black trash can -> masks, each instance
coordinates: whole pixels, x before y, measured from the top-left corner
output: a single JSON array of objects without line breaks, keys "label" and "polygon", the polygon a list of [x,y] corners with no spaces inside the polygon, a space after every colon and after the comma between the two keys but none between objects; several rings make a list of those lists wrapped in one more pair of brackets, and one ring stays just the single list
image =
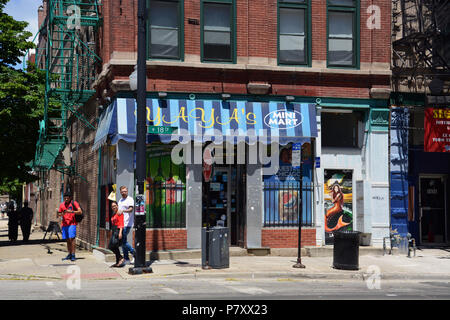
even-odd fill
[{"label": "black trash can", "polygon": [[333,267],[337,269],[354,270],[359,270],[359,250],[360,232],[356,231],[333,231],[334,240],[333,261]]},{"label": "black trash can", "polygon": [[211,268],[215,269],[228,268],[229,266],[229,254],[228,235],[229,229],[225,227],[211,227],[209,228],[202,228],[202,268]]}]

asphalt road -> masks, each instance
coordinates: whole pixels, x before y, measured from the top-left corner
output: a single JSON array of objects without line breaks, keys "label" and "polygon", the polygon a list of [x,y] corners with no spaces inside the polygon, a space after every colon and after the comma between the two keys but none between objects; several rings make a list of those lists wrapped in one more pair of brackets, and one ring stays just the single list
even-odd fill
[{"label": "asphalt road", "polygon": [[84,280],[68,279],[63,281],[31,280],[0,280],[0,299],[5,300],[129,300],[149,301],[154,300],[297,300],[445,300],[450,299],[450,284],[449,280],[441,281],[393,281],[383,280],[377,283],[373,282],[369,283],[361,280],[346,280],[342,281],[330,280],[276,279],[241,280],[232,279],[184,280],[157,279],[121,280]]}]

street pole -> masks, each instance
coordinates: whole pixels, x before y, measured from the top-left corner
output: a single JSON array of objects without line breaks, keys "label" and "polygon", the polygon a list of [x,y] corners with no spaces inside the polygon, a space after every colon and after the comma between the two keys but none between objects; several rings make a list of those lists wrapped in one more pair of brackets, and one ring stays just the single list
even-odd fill
[{"label": "street pole", "polygon": [[305,268],[305,265],[302,264],[301,259],[301,235],[302,219],[303,203],[302,182],[302,165],[303,161],[301,159],[300,161],[300,179],[299,177],[300,183],[300,202],[298,205],[298,219],[299,223],[298,234],[298,252],[297,263],[292,267],[297,268]]},{"label": "street pole", "polygon": [[[146,266],[146,228],[145,201],[143,201],[145,176],[146,176],[146,84],[146,0],[138,0],[138,40],[137,63],[137,93],[136,97],[137,103],[137,109],[136,116],[137,120],[136,129],[137,133],[136,138],[136,177],[138,190],[135,196],[135,203],[136,207],[135,214],[135,246],[136,254],[134,267],[129,269],[130,274],[152,273],[152,268]],[[145,206],[142,209],[141,205]]]}]

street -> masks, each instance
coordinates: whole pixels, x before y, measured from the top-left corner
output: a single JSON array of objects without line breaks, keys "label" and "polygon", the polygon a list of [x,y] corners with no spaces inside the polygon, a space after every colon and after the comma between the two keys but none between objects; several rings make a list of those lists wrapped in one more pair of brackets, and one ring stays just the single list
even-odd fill
[{"label": "street", "polygon": [[275,279],[239,280],[231,278],[227,279],[203,279],[199,280],[183,279],[176,279],[102,280],[76,280],[72,279],[51,281],[47,280],[1,280],[0,297],[4,300],[72,300],[76,299],[89,300],[253,300],[389,300],[437,300],[450,298],[450,282],[446,280],[441,282],[428,280],[416,281],[381,280],[379,289],[375,287],[369,288],[371,283],[361,280],[321,280],[281,278]]}]

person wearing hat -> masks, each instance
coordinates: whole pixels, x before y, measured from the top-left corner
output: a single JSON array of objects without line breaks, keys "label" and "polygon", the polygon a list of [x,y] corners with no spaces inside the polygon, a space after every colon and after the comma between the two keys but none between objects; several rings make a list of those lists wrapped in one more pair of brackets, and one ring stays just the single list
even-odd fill
[{"label": "person wearing hat", "polygon": [[64,202],[62,202],[57,210],[57,216],[62,218],[61,228],[62,230],[62,238],[66,240],[67,243],[68,255],[61,260],[68,260],[75,261],[76,259],[75,254],[75,250],[76,240],[75,242],[76,234],[76,229],[77,223],[75,217],[76,214],[82,214],[82,211],[79,205],[76,201],[72,201],[72,195],[67,192],[64,195]]}]

